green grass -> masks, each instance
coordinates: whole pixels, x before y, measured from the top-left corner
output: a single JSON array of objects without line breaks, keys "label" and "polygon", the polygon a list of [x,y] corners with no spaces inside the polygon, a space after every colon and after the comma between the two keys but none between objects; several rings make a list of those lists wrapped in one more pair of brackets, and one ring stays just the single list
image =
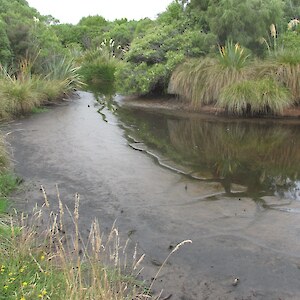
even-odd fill
[{"label": "green grass", "polygon": [[254,75],[261,78],[268,77],[272,77],[283,85],[291,91],[293,102],[300,105],[300,55],[299,51],[292,51],[285,50],[278,52],[274,55],[263,61],[258,61],[253,67]]},{"label": "green grass", "polygon": [[293,101],[290,92],[272,79],[265,78],[260,80],[248,80],[230,85],[226,87],[221,91],[219,99],[216,104],[216,106],[224,108],[230,113],[238,115],[276,114],[281,114],[284,109],[292,105]]},{"label": "green grass", "polygon": [[36,114],[37,114],[49,111],[50,110],[44,107],[34,107],[31,111],[31,113]]},{"label": "green grass", "polygon": [[191,104],[196,109],[207,104],[214,104],[218,100],[221,90],[228,85],[244,80],[249,77],[249,73],[248,66],[249,56],[245,53],[244,49],[237,44],[234,46],[232,42],[228,42],[225,47],[220,47],[220,53],[218,57],[212,58],[208,57],[200,59],[191,59],[178,66],[172,74],[169,85],[169,92],[177,94]]},{"label": "green grass", "polygon": [[6,173],[0,174],[0,196],[3,197],[8,197],[13,190],[17,187],[19,180],[16,176],[8,172]]}]

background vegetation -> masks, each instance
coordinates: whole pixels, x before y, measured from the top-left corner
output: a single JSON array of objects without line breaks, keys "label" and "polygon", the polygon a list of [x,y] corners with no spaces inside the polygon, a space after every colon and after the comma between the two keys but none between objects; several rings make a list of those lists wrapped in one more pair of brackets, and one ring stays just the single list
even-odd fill
[{"label": "background vegetation", "polygon": [[[31,80],[50,80],[50,77],[45,78],[45,66],[54,65],[60,68],[65,64],[57,64],[58,61],[69,64],[71,59],[73,65],[71,69],[82,76],[83,81],[94,85],[114,82],[116,90],[123,94],[131,94],[140,96],[174,94],[178,95],[195,109],[207,104],[219,106],[221,102],[227,112],[243,114],[242,110],[232,109],[223,101],[219,102],[219,96],[224,88],[240,81],[261,78],[265,79],[272,78],[277,90],[288,89],[292,96],[288,106],[299,103],[299,62],[300,28],[299,24],[300,4],[298,0],[289,1],[273,0],[218,1],[210,0],[175,0],[154,20],[147,19],[137,20],[118,19],[111,22],[99,15],[82,18],[78,24],[62,24],[51,16],[42,16],[34,9],[29,7],[25,0],[0,0],[0,61],[2,66],[12,78],[19,79],[17,75],[20,70],[20,62],[25,59],[35,62],[30,67]],[[268,106],[260,107],[259,112],[272,113],[282,113],[282,108],[274,97],[272,109]],[[66,92],[64,85],[54,84],[64,88],[60,91],[50,91],[52,84],[48,82],[40,86],[46,86],[51,98],[57,99]],[[15,111],[27,112],[33,106],[40,105],[44,101],[35,95],[32,105],[27,106],[21,105]],[[7,108],[2,110],[2,118],[9,114]],[[77,85],[73,81],[66,91],[71,90]],[[51,80],[57,80],[53,75],[59,73],[52,70]],[[258,103],[263,103],[262,99],[257,99]],[[249,95],[242,95],[246,100]]]},{"label": "background vegetation", "polygon": [[[195,110],[204,105],[214,105],[231,114],[245,115],[280,114],[286,109],[300,104],[300,21],[300,0],[219,0],[175,0],[155,19],[129,20],[125,18],[111,22],[99,15],[82,18],[78,24],[62,24],[52,16],[44,16],[29,6],[26,0],[0,0],[0,120],[5,120],[35,111],[41,106],[48,105],[67,97],[77,89],[106,84],[111,95],[115,92],[110,88],[113,82],[117,92],[142,96],[176,94]],[[8,193],[18,184],[18,179],[10,173],[9,158],[6,151],[5,142],[0,139],[0,265],[0,299],[61,299],[62,295],[70,299],[89,299],[101,295],[102,299],[131,299],[140,294],[148,297],[149,293],[132,276],[126,277],[120,268],[119,261],[115,261],[114,269],[105,268],[106,260],[99,256],[99,252],[107,247],[110,240],[104,245],[99,234],[98,225],[93,223],[89,242],[79,256],[78,205],[73,217],[75,230],[74,235],[76,255],[72,256],[61,242],[62,223],[57,223],[56,214],[44,233],[36,232],[36,222],[31,227],[21,215],[20,223],[15,223],[18,218],[7,220],[6,210]],[[174,125],[170,136],[174,147],[181,148],[179,141],[191,141],[190,135],[186,140],[185,132],[191,131],[193,135],[203,136],[212,146],[202,151],[202,156],[195,152],[195,161],[205,157],[205,164],[214,164],[214,174],[231,179],[234,169],[239,174],[239,164],[233,164],[231,157],[237,155],[235,144],[223,136],[223,129],[213,140],[208,128],[202,128],[197,124]],[[284,135],[270,131],[273,154],[268,149],[260,148],[259,142],[253,142],[252,132],[240,139],[250,150],[245,155],[248,161],[253,149],[261,149],[260,160],[253,156],[253,160],[264,166],[263,162],[276,156],[279,148],[288,143],[276,144]],[[210,162],[211,149],[220,150],[220,162]],[[283,157],[279,166],[287,166],[295,173],[292,165]],[[232,145],[227,157],[223,144]],[[242,164],[245,159],[242,152],[236,159]],[[38,210],[33,221],[38,222],[42,212]],[[230,132],[240,136],[238,128],[231,128]],[[136,269],[140,261],[134,261],[132,268]],[[295,146],[288,154],[292,151],[294,157],[297,150]],[[113,228],[112,233],[117,237],[117,231]],[[117,240],[112,243],[120,248]],[[63,213],[62,203],[59,214]],[[266,173],[263,169],[260,178]]]}]

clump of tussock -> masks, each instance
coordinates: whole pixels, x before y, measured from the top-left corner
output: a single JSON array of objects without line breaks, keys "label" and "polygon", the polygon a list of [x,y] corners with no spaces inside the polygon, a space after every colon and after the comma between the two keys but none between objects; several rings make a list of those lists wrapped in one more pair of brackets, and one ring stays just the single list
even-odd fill
[{"label": "clump of tussock", "polygon": [[265,78],[260,80],[248,80],[233,84],[226,87],[221,91],[220,96],[216,104],[218,107],[225,108],[230,113],[238,115],[248,115],[265,114],[269,113],[274,114],[281,114],[284,109],[292,105],[293,101],[289,90],[281,86],[275,81],[269,78]]},{"label": "clump of tussock", "polygon": [[216,103],[223,88],[237,82],[241,82],[249,77],[248,63],[249,55],[245,53],[244,49],[237,44],[234,45],[232,42],[228,42],[225,47],[220,47],[220,55],[216,58],[207,57],[203,59],[191,59],[178,66],[172,74],[167,92],[177,94],[190,103],[196,109],[204,105],[209,104]]},{"label": "clump of tussock", "polygon": [[255,64],[253,68],[255,71],[256,76],[261,78],[268,77],[272,77],[283,85],[290,90],[294,103],[299,104],[300,102],[300,53],[296,51],[283,50],[275,53],[275,55],[271,56],[265,61],[259,61]]}]

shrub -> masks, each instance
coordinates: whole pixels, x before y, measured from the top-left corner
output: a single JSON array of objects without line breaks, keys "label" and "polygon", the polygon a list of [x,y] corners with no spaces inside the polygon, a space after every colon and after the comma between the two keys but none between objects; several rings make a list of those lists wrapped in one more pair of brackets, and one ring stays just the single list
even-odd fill
[{"label": "shrub", "polygon": [[140,95],[153,94],[163,94],[167,92],[167,88],[171,74],[177,65],[183,61],[185,57],[192,57],[207,54],[210,50],[212,45],[216,44],[216,37],[212,34],[208,34],[192,28],[187,29],[177,24],[169,24],[159,25],[149,28],[144,37],[134,39],[129,50],[124,57],[127,64],[123,65],[121,69],[117,71],[116,75],[117,81],[122,93],[127,93]]}]

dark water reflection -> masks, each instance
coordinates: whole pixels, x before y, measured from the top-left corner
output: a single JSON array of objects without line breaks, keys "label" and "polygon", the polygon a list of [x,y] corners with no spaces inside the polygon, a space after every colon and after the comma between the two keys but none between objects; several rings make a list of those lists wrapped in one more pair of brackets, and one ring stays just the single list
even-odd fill
[{"label": "dark water reflection", "polygon": [[273,195],[285,198],[300,200],[300,153],[299,149],[300,143],[300,123],[287,123],[277,120],[231,120],[206,116],[166,114],[136,109],[130,109],[117,105],[112,98],[95,97],[102,106],[100,112],[103,118],[102,110],[104,106],[117,115],[121,125],[125,130],[129,143],[134,149],[145,151],[154,156],[160,164],[197,180],[206,181],[220,182],[228,196],[247,196],[257,200],[264,196]]},{"label": "dark water reflection", "polygon": [[199,180],[218,181],[222,184],[226,193],[231,195],[233,184],[243,185],[247,196],[256,197],[267,195],[277,195],[300,200],[299,187],[300,154],[299,150],[300,142],[300,134],[299,125],[284,125],[235,121],[231,122],[215,119],[191,117],[181,117],[143,112],[136,110],[128,110],[119,114],[121,121],[127,125],[127,132],[137,140],[141,141],[151,148],[155,149],[164,156],[181,165],[187,174]]}]

